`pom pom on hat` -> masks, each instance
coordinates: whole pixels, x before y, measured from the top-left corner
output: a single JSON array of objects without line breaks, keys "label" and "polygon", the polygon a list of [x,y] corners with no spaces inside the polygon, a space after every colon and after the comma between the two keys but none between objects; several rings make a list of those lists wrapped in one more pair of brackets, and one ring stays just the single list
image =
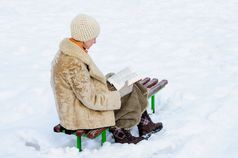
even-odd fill
[{"label": "pom pom on hat", "polygon": [[78,41],[80,41],[84,42],[92,39],[97,37],[99,35],[100,31],[100,27],[98,23],[94,18],[84,14],[79,14],[72,20],[71,25],[71,34],[72,38]]}]

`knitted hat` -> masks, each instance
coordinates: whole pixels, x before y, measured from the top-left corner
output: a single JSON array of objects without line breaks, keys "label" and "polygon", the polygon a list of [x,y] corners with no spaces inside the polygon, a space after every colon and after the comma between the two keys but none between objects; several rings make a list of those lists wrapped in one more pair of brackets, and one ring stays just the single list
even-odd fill
[{"label": "knitted hat", "polygon": [[92,39],[98,36],[100,32],[100,27],[97,21],[93,18],[87,15],[81,14],[80,14],[73,19],[71,23],[71,34],[72,38],[78,41],[80,41],[84,42]]}]

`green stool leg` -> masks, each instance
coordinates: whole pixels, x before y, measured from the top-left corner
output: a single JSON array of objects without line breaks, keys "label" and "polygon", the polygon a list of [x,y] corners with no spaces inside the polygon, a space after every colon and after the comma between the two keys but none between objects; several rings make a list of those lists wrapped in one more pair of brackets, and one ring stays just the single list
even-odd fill
[{"label": "green stool leg", "polygon": [[151,96],[151,108],[153,113],[155,113],[155,95]]},{"label": "green stool leg", "polygon": [[104,130],[101,134],[102,138],[101,141],[101,145],[103,145],[106,141],[106,130]]},{"label": "green stool leg", "polygon": [[77,136],[77,148],[80,150],[78,151],[82,151],[81,140],[81,136]]}]

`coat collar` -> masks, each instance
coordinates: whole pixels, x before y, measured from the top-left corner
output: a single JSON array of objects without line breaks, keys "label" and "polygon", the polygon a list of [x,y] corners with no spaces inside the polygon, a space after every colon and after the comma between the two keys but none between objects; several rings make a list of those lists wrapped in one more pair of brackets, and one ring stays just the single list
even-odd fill
[{"label": "coat collar", "polygon": [[79,59],[85,63],[87,66],[88,64],[90,76],[106,84],[106,79],[102,72],[98,69],[96,65],[88,54],[81,48],[67,38],[65,38],[60,44],[60,49],[64,54],[75,57]]},{"label": "coat collar", "polygon": [[85,45],[83,45],[85,44],[79,41],[74,40],[73,38],[69,38],[69,40],[77,45],[83,50],[84,50],[85,53],[88,53],[88,50],[87,50]]}]

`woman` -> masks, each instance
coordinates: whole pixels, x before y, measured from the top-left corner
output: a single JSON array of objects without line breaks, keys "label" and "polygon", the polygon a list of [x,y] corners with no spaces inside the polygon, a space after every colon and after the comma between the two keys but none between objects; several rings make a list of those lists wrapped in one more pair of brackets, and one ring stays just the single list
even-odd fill
[{"label": "woman", "polygon": [[[71,23],[71,38],[64,39],[60,44],[59,50],[52,66],[52,86],[55,96],[57,110],[59,117],[61,126],[68,130],[80,130],[89,135],[91,133],[96,133],[105,127],[111,127],[110,131],[111,131],[115,139],[115,142],[124,143],[137,143],[144,139],[142,136],[151,132],[160,130],[162,127],[162,123],[153,123],[146,111],[148,103],[148,95],[147,88],[138,82],[133,85],[133,89],[131,93],[125,96],[121,97],[119,91],[116,91],[113,86],[108,84],[106,78],[98,68],[88,54],[88,50],[96,43],[96,39],[99,35],[100,29],[98,22],[90,16],[81,14],[74,18]],[[135,137],[131,135],[130,130],[134,125],[138,125],[139,131],[139,137]]]}]

